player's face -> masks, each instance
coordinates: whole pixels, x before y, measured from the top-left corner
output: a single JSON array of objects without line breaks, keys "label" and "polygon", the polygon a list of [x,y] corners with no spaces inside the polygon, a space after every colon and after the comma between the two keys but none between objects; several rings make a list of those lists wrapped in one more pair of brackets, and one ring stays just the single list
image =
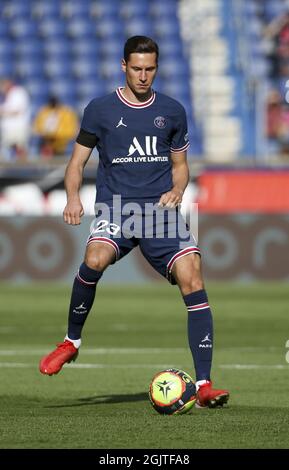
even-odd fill
[{"label": "player's face", "polygon": [[127,84],[134,94],[139,95],[145,95],[150,91],[152,84],[157,72],[157,68],[156,53],[131,53],[127,62],[122,59],[122,69],[126,74],[126,78]]}]

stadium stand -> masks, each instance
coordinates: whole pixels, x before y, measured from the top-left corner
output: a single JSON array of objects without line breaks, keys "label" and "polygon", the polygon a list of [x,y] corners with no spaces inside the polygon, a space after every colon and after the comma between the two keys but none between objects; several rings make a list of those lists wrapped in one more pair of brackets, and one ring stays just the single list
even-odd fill
[{"label": "stadium stand", "polygon": [[[124,76],[120,69],[123,43],[128,36],[135,34],[152,35],[157,41],[161,50],[159,74],[155,82],[156,89],[177,99],[183,104],[187,112],[191,145],[189,152],[189,159],[195,174],[206,165],[220,164],[240,166],[262,164],[273,164],[289,154],[289,83],[285,73],[289,68],[289,62],[282,63],[282,74],[278,73],[278,33],[272,35],[272,25],[288,11],[289,0],[233,0],[142,0],[138,2],[130,0],[52,0],[48,3],[44,0],[0,0],[0,76],[12,77],[25,86],[31,96],[32,119],[51,94],[57,95],[61,101],[73,107],[81,115],[86,104],[94,97],[108,93],[123,83]],[[15,167],[6,180],[13,184],[27,174],[33,179],[50,171],[50,167],[38,161],[32,142],[30,159],[32,166],[25,172]],[[62,189],[53,183],[49,189]],[[3,170],[2,174],[3,182],[8,172]],[[36,162],[42,164],[35,169]],[[66,163],[60,160],[56,164]]]},{"label": "stadium stand", "polygon": [[85,102],[98,95],[112,91],[116,86],[123,83],[123,76],[120,71],[123,43],[128,36],[139,34],[152,35],[160,42],[162,75],[157,84],[160,92],[172,92],[185,106],[189,116],[190,132],[194,133],[194,126],[189,83],[190,74],[180,35],[180,26],[178,14],[178,2],[174,0],[143,1],[139,2],[128,0],[106,2],[106,1],[85,0],[81,2],[73,0],[63,1],[53,0],[49,2],[29,0],[24,2],[17,0],[2,0],[1,5],[0,28],[0,75],[12,76],[25,85],[31,94],[34,114],[47,99],[50,92],[57,93],[61,100],[74,107],[81,113]]},{"label": "stadium stand", "polygon": [[[224,0],[215,1],[207,0],[190,0],[181,2],[180,6],[182,33],[183,39],[189,52],[191,72],[191,91],[194,98],[194,108],[197,124],[203,131],[203,144],[204,152],[212,162],[230,162],[247,151],[242,127],[245,117],[243,111],[243,103],[242,82],[239,76],[239,72],[234,60],[236,54],[235,47],[235,33],[232,25],[233,17],[230,8],[231,3]],[[194,23],[194,28],[190,27]]]},{"label": "stadium stand", "polygon": [[[236,35],[237,56],[239,60],[239,69],[245,85],[247,107],[251,116],[244,124],[244,136],[254,144],[246,146],[247,150],[252,148],[256,157],[257,162],[269,164],[286,163],[285,157],[289,155],[289,123],[288,118],[289,108],[288,89],[289,65],[288,18],[289,4],[288,0],[266,0],[262,2],[255,0],[249,0],[245,2],[238,0],[234,3],[233,15]],[[276,101],[276,92],[280,94]]]}]

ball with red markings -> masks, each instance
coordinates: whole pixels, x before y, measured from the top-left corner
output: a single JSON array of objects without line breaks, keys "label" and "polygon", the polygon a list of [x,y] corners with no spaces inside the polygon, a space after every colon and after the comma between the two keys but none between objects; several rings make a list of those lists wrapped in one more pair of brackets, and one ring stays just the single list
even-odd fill
[{"label": "ball with red markings", "polygon": [[149,391],[149,398],[155,410],[161,414],[165,414],[169,415],[176,414],[183,414],[188,412],[194,406],[196,399],[196,387],[192,378],[184,371],[177,369],[167,369],[156,374],[151,381]]}]

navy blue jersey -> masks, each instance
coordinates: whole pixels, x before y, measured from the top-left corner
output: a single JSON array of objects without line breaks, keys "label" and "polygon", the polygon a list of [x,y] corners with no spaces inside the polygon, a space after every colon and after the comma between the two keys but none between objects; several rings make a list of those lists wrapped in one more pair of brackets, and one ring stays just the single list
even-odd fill
[{"label": "navy blue jersey", "polygon": [[92,100],[85,109],[81,127],[84,130],[96,136],[96,146],[99,152],[99,164],[96,183],[97,187],[97,201],[102,202],[110,200],[114,194],[120,194],[122,198],[131,200],[151,198],[157,198],[172,188],[172,169],[170,153],[184,151],[189,147],[186,114],[182,105],[173,99],[164,95],[153,91],[151,98],[145,102],[137,104],[129,101],[122,95],[122,89],[118,88],[115,92],[103,97]]}]

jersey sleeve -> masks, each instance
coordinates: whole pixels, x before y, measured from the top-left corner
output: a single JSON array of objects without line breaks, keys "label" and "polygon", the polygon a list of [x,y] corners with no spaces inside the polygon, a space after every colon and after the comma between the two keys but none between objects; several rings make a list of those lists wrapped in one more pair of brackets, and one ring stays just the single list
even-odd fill
[{"label": "jersey sleeve", "polygon": [[[94,100],[87,105],[84,112],[81,124],[81,131],[79,135],[83,139],[83,138],[87,139],[90,135],[90,141],[88,141],[87,145],[85,143],[83,144],[90,147],[93,146],[92,144],[96,145],[100,138],[100,128],[99,121],[100,123],[98,108]],[[81,143],[83,142],[78,142]]]},{"label": "jersey sleeve", "polygon": [[181,107],[176,118],[174,131],[172,137],[170,148],[170,151],[173,153],[181,152],[187,150],[190,144],[188,138],[187,120],[186,115],[185,108]]}]

